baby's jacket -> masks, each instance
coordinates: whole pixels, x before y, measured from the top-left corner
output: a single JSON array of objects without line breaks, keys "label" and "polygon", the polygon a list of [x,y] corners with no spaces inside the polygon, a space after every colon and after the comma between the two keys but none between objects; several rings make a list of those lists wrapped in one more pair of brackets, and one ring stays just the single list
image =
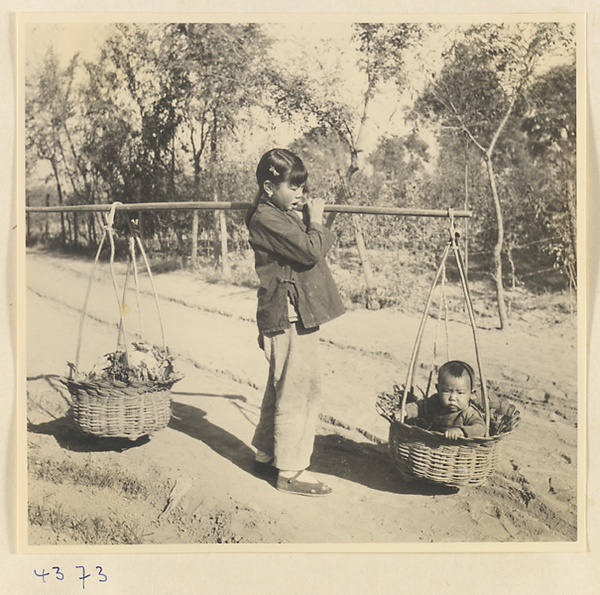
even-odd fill
[{"label": "baby's jacket", "polygon": [[485,436],[486,430],[485,422],[480,412],[471,405],[461,411],[455,412],[446,412],[442,406],[436,393],[430,397],[416,402],[406,404],[405,409],[406,416],[405,421],[409,421],[416,420],[416,424],[425,429],[441,432],[453,427],[458,427],[462,429],[466,437],[481,437]]}]

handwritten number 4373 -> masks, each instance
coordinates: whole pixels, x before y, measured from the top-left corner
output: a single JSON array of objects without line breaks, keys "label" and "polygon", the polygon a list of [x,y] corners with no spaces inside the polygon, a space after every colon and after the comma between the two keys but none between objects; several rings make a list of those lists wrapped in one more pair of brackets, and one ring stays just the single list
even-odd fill
[{"label": "handwritten number 4373", "polygon": [[[104,574],[101,566],[95,566],[96,573],[86,573],[85,566],[75,566],[75,568],[80,570],[81,574],[77,577],[81,582],[82,588],[85,589],[85,580],[96,577],[98,582],[105,582],[108,580],[108,576]],[[58,566],[53,566],[51,570],[55,572],[47,571],[43,568],[41,572],[34,570],[35,576],[40,577],[45,584],[47,576],[56,580],[61,581],[65,579],[65,575]]]}]

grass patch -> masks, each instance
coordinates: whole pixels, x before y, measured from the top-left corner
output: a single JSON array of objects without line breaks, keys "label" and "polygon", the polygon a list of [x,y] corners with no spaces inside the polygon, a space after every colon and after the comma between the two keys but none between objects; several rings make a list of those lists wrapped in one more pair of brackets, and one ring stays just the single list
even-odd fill
[{"label": "grass patch", "polygon": [[49,459],[35,460],[29,459],[29,475],[34,478],[58,484],[69,483],[74,485],[89,486],[113,489],[128,496],[139,497],[145,497],[149,494],[147,487],[137,479],[116,468],[103,468],[87,463],[82,466],[69,461],[56,461]]},{"label": "grass patch", "polygon": [[129,521],[116,519],[97,517],[81,517],[66,513],[58,507],[36,503],[28,505],[28,513],[29,523],[48,529],[55,534],[69,537],[76,542],[88,544],[108,544],[112,545],[127,544],[139,544],[142,540],[142,531],[138,523],[134,520]]}]

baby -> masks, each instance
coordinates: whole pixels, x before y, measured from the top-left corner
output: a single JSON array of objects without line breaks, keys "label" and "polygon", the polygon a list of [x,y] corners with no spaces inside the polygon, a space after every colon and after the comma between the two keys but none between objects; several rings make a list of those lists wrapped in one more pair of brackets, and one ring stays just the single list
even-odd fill
[{"label": "baby", "polygon": [[471,396],[474,392],[473,385],[474,372],[470,365],[464,362],[456,360],[443,364],[439,369],[436,387],[437,393],[426,399],[406,404],[404,421],[409,423],[413,422],[423,428],[444,433],[446,438],[454,440],[464,437],[485,437],[486,427],[482,415],[471,404]]}]

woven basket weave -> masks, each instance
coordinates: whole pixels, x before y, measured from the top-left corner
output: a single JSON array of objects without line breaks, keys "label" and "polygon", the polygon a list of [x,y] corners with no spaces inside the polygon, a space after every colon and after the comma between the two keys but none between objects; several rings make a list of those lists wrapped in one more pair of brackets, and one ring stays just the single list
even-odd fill
[{"label": "woven basket weave", "polygon": [[171,387],[178,378],[166,383],[143,382],[127,384],[120,382],[101,381],[93,379],[76,381],[69,379],[64,380],[72,397],[71,411],[74,422],[83,433],[99,437],[121,437],[133,440],[164,428],[168,425],[171,415]]},{"label": "woven basket weave", "polygon": [[393,461],[402,475],[450,486],[479,485],[484,482],[497,465],[502,435],[485,438],[469,438],[459,439],[451,443],[442,435],[414,426],[394,421],[390,423],[389,438],[389,447]]},{"label": "woven basket weave", "polygon": [[450,440],[441,433],[425,429],[413,424],[401,423],[394,415],[399,411],[394,393],[381,393],[378,398],[376,406],[378,413],[390,422],[389,435],[389,446],[391,457],[396,467],[405,479],[414,478],[448,486],[480,486],[497,467],[502,440],[516,428],[520,420],[520,411],[505,399],[499,399],[499,406],[490,409],[490,437],[460,438],[456,440]]}]

